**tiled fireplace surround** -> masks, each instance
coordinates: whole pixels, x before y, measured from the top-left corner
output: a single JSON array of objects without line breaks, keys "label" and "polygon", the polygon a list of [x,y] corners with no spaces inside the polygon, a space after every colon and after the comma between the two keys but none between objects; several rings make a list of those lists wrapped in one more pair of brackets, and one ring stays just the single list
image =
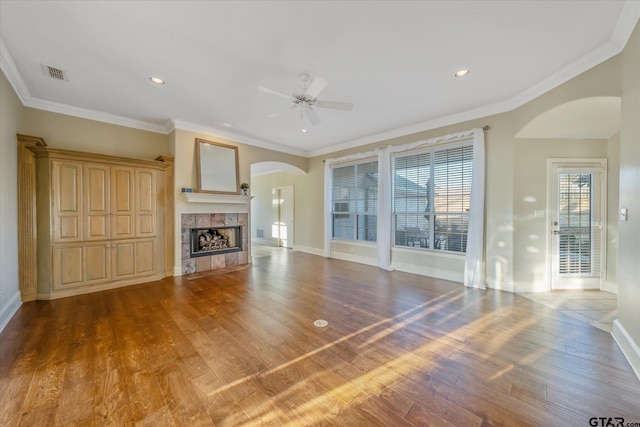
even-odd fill
[{"label": "tiled fireplace surround", "polygon": [[[183,275],[221,269],[248,263],[248,240],[249,234],[247,229],[248,219],[248,213],[181,213],[181,267]],[[242,226],[242,236],[241,251],[223,254],[190,258],[190,228],[234,226],[236,225]]]}]

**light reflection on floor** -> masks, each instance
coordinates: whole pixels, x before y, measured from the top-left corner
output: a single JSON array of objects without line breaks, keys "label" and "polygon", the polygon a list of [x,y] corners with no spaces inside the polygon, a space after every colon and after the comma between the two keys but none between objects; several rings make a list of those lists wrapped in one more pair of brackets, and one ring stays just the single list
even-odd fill
[{"label": "light reflection on floor", "polygon": [[269,256],[278,255],[291,251],[291,249],[286,248],[267,245],[251,242],[251,254],[253,259]]},{"label": "light reflection on floor", "polygon": [[520,295],[574,318],[589,324],[607,332],[612,332],[613,321],[617,316],[617,295],[609,292],[592,290],[564,290],[544,293],[521,293]]}]

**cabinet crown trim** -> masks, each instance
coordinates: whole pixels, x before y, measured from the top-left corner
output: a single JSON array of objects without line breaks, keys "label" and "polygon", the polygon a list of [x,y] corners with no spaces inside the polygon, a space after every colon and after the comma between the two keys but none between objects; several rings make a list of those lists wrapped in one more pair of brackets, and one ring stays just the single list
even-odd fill
[{"label": "cabinet crown trim", "polygon": [[50,148],[38,146],[29,146],[28,149],[33,152],[36,158],[52,158],[87,162],[87,161],[103,163],[107,163],[115,165],[121,165],[145,167],[159,169],[166,169],[171,163],[158,160],[137,159],[115,156],[77,151]]}]

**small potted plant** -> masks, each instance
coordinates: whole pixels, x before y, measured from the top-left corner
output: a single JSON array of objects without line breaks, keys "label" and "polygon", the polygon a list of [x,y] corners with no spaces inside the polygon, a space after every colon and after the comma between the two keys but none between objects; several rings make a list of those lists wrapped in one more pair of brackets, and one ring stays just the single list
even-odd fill
[{"label": "small potted plant", "polygon": [[241,183],[240,188],[242,190],[242,194],[245,196],[249,195],[248,194],[249,184],[247,183]]}]

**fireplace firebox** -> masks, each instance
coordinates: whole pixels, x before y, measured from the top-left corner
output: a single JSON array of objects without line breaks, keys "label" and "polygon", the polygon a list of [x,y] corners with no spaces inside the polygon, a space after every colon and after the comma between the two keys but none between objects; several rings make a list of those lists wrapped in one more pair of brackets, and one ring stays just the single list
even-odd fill
[{"label": "fireplace firebox", "polygon": [[224,226],[220,227],[191,228],[190,233],[190,258],[222,254],[233,252],[238,252],[242,250],[242,230],[240,226]]}]

